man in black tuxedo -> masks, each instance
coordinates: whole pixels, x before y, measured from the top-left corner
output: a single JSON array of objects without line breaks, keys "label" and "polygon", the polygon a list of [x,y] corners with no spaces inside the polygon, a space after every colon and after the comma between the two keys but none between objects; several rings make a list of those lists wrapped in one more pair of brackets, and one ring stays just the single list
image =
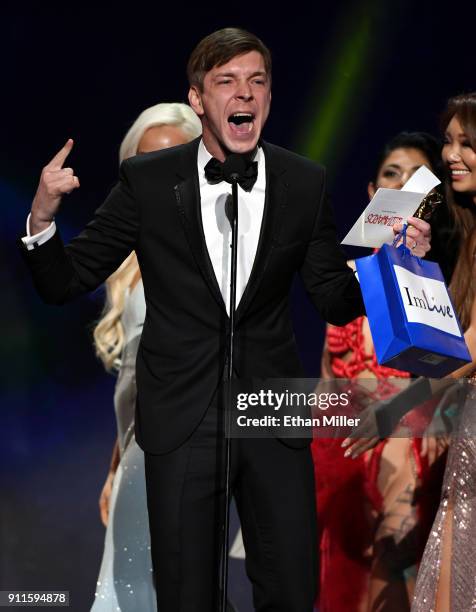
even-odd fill
[{"label": "man in black tuxedo", "polygon": [[[73,143],[71,139],[43,171],[29,220],[29,237],[23,239],[23,250],[39,293],[47,303],[62,303],[102,284],[134,248],[137,252],[144,284],[147,311],[137,362],[136,439],[145,451],[148,500],[154,566],[157,579],[159,612],[212,612],[216,603],[219,511],[223,493],[221,413],[217,397],[225,362],[229,281],[229,226],[224,210],[231,186],[220,180],[220,164],[230,152],[246,154],[248,181],[239,188],[239,253],[234,361],[238,377],[291,377],[304,375],[296,349],[289,308],[289,292],[295,272],[300,274],[311,299],[324,320],[340,326],[365,312],[359,287],[338,245],[330,208],[326,200],[324,169],[311,161],[260,140],[271,101],[271,58],[268,50],[254,34],[228,27],[203,39],[192,54],[188,66],[190,103],[203,122],[203,137],[185,145],[127,160],[122,164],[119,181],[83,232],[64,248],[53,220],[63,195],[80,185],[71,168],[62,168]],[[247,562],[257,610],[311,612],[315,593],[317,541],[312,460],[308,444],[291,445],[273,438],[232,440],[232,487],[242,523]],[[429,247],[427,223],[417,221],[409,233],[415,240],[415,253],[423,255]]]}]

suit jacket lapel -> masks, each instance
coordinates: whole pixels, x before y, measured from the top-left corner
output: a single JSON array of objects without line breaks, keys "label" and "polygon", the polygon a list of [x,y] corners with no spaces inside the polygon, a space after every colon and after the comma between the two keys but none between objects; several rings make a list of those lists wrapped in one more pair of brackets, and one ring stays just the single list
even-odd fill
[{"label": "suit jacket lapel", "polygon": [[196,262],[205,281],[220,307],[226,311],[225,306],[208,252],[202,223],[201,210],[201,202],[197,168],[197,152],[201,137],[183,147],[181,164],[177,172],[178,182],[174,188],[177,206],[185,233]]},{"label": "suit jacket lapel", "polygon": [[284,213],[287,206],[287,190],[288,186],[285,180],[285,167],[280,164],[276,151],[272,146],[262,141],[261,143],[265,155],[266,165],[266,190],[264,210],[257,250],[250,277],[238,307],[236,318],[238,322],[245,312],[255,295],[265,271],[273,247],[279,240],[279,235]]}]

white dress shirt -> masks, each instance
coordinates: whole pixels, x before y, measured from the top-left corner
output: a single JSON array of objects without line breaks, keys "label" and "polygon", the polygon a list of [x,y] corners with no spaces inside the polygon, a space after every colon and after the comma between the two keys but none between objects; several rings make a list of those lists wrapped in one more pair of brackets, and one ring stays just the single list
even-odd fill
[{"label": "white dress shirt", "polygon": [[[205,177],[205,166],[212,156],[207,150],[202,140],[199,145],[197,162],[201,201],[202,223],[208,252],[228,313],[229,309],[231,258],[231,227],[225,212],[225,203],[231,195],[231,184],[224,182],[209,184]],[[256,253],[261,229],[265,199],[266,183],[265,156],[259,147],[254,160],[258,162],[258,174],[256,182],[250,192],[245,191],[238,185],[238,248],[236,302],[237,307],[244,292],[250,276]],[[26,236],[21,239],[29,251],[43,244],[55,234],[56,226],[54,221],[43,231],[32,236],[29,229],[30,214],[26,224]]]},{"label": "white dress shirt", "polygon": [[[217,281],[225,303],[228,314],[229,312],[230,280],[231,266],[231,227],[225,212],[225,205],[227,198],[231,197],[232,185],[223,181],[216,184],[209,184],[205,177],[204,167],[212,157],[201,140],[198,151],[198,172],[200,189],[202,222],[207,248]],[[258,163],[258,174],[256,182],[249,193],[238,186],[238,246],[237,269],[236,302],[237,307],[243,294],[250,276],[257,249],[264,208],[266,184],[265,159],[263,151],[259,147],[255,159]]]}]

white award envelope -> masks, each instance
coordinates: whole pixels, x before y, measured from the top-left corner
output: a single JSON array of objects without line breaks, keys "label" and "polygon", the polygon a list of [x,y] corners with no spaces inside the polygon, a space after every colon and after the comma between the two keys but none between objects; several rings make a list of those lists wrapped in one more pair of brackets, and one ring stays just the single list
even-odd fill
[{"label": "white award envelope", "polygon": [[341,244],[379,248],[385,243],[392,244],[394,237],[392,228],[395,223],[401,222],[415,213],[424,197],[441,181],[425,166],[421,166],[404,185],[401,190],[379,188],[366,208],[344,239]]}]

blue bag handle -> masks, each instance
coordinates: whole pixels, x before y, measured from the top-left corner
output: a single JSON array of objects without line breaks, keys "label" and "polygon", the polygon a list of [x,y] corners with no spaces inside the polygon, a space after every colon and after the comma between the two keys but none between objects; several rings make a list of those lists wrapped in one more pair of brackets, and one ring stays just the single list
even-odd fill
[{"label": "blue bag handle", "polygon": [[407,245],[407,234],[408,222],[404,222],[402,230],[399,234],[397,234],[392,243],[392,246],[395,247],[400,238],[403,238],[402,260],[403,258],[404,260],[408,253],[411,257],[415,257],[420,265],[422,264],[421,259],[419,256],[414,255]]}]

